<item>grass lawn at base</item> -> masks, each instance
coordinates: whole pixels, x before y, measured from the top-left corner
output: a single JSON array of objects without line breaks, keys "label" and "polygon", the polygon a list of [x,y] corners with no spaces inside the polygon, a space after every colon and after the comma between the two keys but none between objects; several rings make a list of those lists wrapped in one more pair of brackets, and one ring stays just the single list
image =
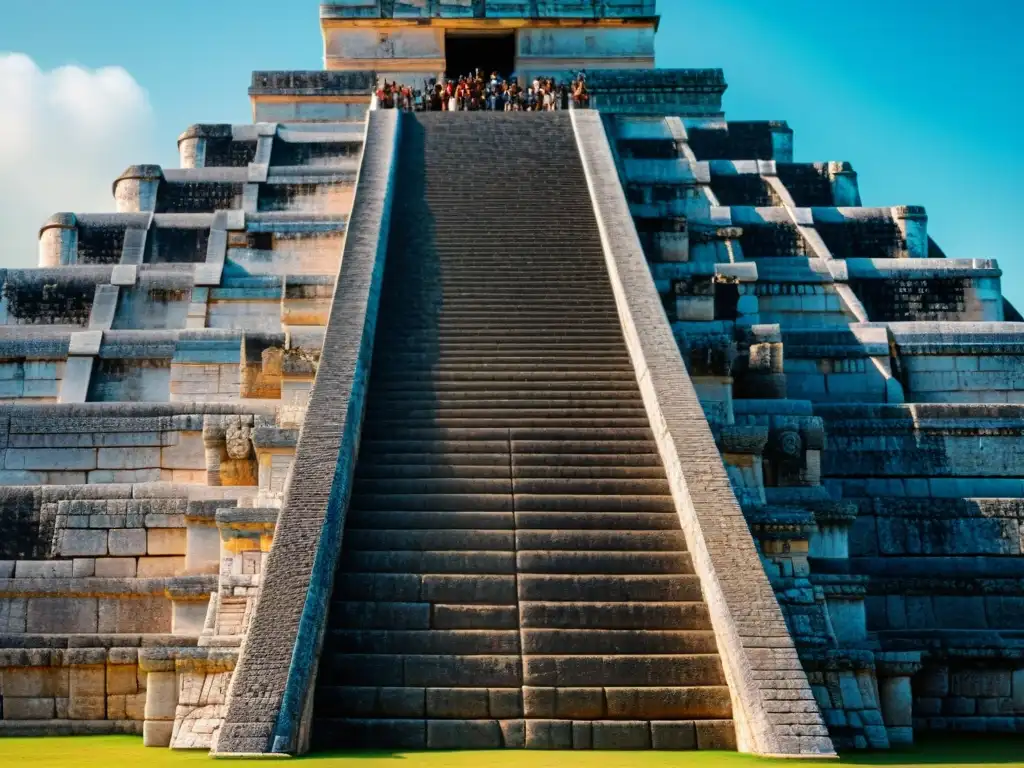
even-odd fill
[{"label": "grass lawn at base", "polygon": [[895,768],[973,766],[977,768],[1015,766],[1024,766],[1024,739],[1006,739],[977,734],[964,734],[956,740],[927,741],[910,751],[847,754],[839,761],[797,760],[771,760],[725,752],[654,752],[536,751],[514,750],[441,752],[361,752],[317,754],[295,760],[267,761],[212,760],[205,752],[176,752],[166,749],[143,748],[141,738],[128,736],[25,738],[0,738],[0,766],[28,766],[32,768],[91,768],[125,766],[144,768],[166,768],[203,765],[225,768],[242,763],[253,765],[294,764],[348,768],[547,768],[748,768],[792,766],[796,768],[831,766],[891,766]]}]

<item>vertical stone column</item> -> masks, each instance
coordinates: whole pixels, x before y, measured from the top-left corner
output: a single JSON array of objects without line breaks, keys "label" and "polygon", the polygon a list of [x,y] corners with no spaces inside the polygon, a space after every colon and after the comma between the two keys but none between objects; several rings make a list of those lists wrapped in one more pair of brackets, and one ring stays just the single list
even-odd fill
[{"label": "vertical stone column", "polygon": [[140,668],[147,673],[146,702],[144,712],[143,741],[145,747],[165,747],[170,746],[178,700],[178,686],[174,660],[170,658],[157,658],[160,654],[140,654]]},{"label": "vertical stone column", "polygon": [[93,302],[90,313],[89,329],[102,331],[111,329],[115,318],[119,295],[119,289],[117,285],[98,284],[95,289]]},{"label": "vertical stone column", "polygon": [[95,359],[99,354],[103,338],[103,330],[92,330],[72,333],[70,339],[67,359],[59,397],[60,403],[86,403]]},{"label": "vertical stone column", "polygon": [[793,162],[793,132],[785,121],[771,121],[769,124],[771,129],[773,152],[773,158],[776,162],[789,163]]},{"label": "vertical stone column", "polygon": [[829,162],[828,167],[828,174],[832,190],[833,204],[839,207],[861,207],[861,201],[857,176],[850,163],[846,162]]},{"label": "vertical stone column", "polygon": [[116,203],[116,209],[118,213],[132,213],[156,210],[156,204],[159,186],[163,178],[162,168],[158,165],[135,165],[128,168],[114,181],[113,190]]},{"label": "vertical stone column", "polygon": [[50,217],[39,230],[38,267],[43,268],[50,268],[77,263],[78,239],[77,219],[74,213],[59,213]]},{"label": "vertical stone column", "polygon": [[107,652],[101,648],[93,649],[69,649],[68,654],[69,668],[69,682],[68,719],[97,721],[106,719],[106,668]]},{"label": "vertical stone column", "polygon": [[923,206],[907,206],[896,206],[892,208],[892,215],[906,242],[907,258],[928,258],[927,214]]},{"label": "vertical stone column", "polygon": [[888,652],[876,654],[876,658],[882,714],[891,746],[905,746],[913,743],[913,701],[911,677],[921,669],[921,652]]},{"label": "vertical stone column", "polygon": [[232,126],[228,124],[196,124],[188,128],[178,137],[178,148],[181,168],[199,168],[206,167],[208,140],[213,139],[232,139]]}]

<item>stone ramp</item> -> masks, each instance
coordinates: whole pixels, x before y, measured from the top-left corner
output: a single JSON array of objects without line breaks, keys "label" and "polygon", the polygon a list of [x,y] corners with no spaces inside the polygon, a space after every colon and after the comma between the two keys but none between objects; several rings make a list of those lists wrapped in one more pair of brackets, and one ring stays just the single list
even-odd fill
[{"label": "stone ramp", "polygon": [[368,115],[365,142],[351,217],[317,373],[272,548],[265,565],[258,603],[242,646],[228,696],[223,726],[214,743],[214,754],[299,753],[307,748],[309,730],[303,727],[314,680],[348,502],[363,410],[386,252],[399,122],[395,113],[374,111]]},{"label": "stone ramp", "polygon": [[314,703],[314,747],[734,748],[730,698],[714,637],[625,343],[569,113],[404,115],[391,233],[365,420]]}]

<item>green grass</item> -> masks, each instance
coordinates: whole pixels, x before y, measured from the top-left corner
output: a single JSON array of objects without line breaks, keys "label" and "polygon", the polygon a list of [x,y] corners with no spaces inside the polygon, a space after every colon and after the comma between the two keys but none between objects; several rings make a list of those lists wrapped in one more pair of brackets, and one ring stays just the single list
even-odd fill
[{"label": "green grass", "polygon": [[[339,766],[343,768],[535,768],[761,768],[838,766],[835,761],[780,761],[722,752],[548,752],[511,750],[506,751],[418,752],[372,752],[321,754],[304,757],[296,761],[253,761],[248,764],[268,765],[298,763],[312,766]],[[136,766],[140,768],[168,768],[203,764],[226,768],[244,761],[214,761],[203,752],[173,752],[168,749],[144,749],[140,738],[127,736],[100,737],[0,738],[0,766],[25,766],[29,768],[58,768]],[[877,766],[942,768],[946,766],[1024,766],[1024,740],[994,738],[980,734],[964,736],[957,741],[930,741],[907,752],[859,753],[845,755],[838,763],[845,766]]]}]

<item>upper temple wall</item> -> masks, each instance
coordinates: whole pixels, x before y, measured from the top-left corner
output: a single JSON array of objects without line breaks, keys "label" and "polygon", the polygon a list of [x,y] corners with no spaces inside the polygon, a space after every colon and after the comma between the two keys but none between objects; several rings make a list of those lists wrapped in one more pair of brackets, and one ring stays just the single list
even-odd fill
[{"label": "upper temple wall", "polygon": [[446,69],[446,43],[451,35],[515,35],[515,71],[524,76],[570,73],[582,69],[617,69],[650,68],[654,67],[654,41],[658,21],[653,0],[506,0],[502,2],[477,0],[410,0],[406,2],[377,2],[373,0],[354,0],[322,6],[321,17],[326,69],[373,71],[386,78],[411,79],[441,75]]},{"label": "upper temple wall", "polygon": [[612,19],[651,18],[656,16],[656,0],[338,0],[321,4],[321,19],[426,19],[481,19],[567,18],[578,19]]}]

